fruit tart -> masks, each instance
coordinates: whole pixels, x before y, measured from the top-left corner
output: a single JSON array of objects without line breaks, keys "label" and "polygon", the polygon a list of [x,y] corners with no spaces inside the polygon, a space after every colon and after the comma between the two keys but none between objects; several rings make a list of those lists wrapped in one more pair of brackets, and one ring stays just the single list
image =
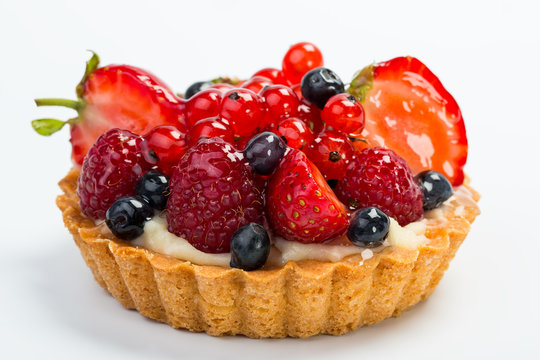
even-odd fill
[{"label": "fruit tart", "polygon": [[293,44],[284,57],[281,68],[264,68],[245,81],[223,78],[193,83],[182,96],[174,93],[157,77],[139,68],[123,65],[99,66],[99,58],[94,53],[76,90],[78,100],[36,99],[38,106],[58,105],[73,108],[78,114],[71,120],[39,119],[31,123],[38,133],[48,136],[68,124],[71,131],[73,169],[59,182],[63,193],[56,199],[66,225],[98,284],[127,308],[176,328],[216,335],[242,334],[251,337],[306,337],[318,334],[338,335],[398,315],[431,295],[478,214],[478,195],[463,172],[467,156],[467,140],[460,108],[435,75],[415,57],[401,57],[367,66],[346,86],[335,72],[324,66],[321,51],[311,43]]}]

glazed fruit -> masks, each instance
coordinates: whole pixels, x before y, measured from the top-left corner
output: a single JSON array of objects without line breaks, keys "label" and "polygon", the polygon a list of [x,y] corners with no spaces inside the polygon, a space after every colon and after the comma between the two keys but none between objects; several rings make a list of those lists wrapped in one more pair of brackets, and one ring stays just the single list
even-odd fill
[{"label": "glazed fruit", "polygon": [[387,215],[376,207],[368,207],[357,211],[353,214],[350,221],[350,225],[347,231],[347,236],[352,243],[358,246],[370,248],[374,248],[382,245],[389,232],[390,221]]},{"label": "glazed fruit", "polygon": [[297,118],[287,118],[278,123],[277,127],[273,130],[289,147],[302,150],[308,144],[314,139],[314,135],[310,128],[304,122]]},{"label": "glazed fruit", "polygon": [[309,71],[315,68],[323,66],[323,57],[321,52],[314,44],[307,42],[303,42],[292,45],[285,55],[282,62],[282,69],[285,76],[291,84],[299,84],[303,76]]},{"label": "glazed fruit", "polygon": [[265,68],[256,72],[252,77],[259,76],[261,76],[269,79],[274,84],[284,85],[289,86],[290,84],[288,80],[285,77],[282,71],[274,68]]},{"label": "glazed fruit", "polygon": [[137,196],[127,196],[116,200],[106,212],[106,223],[108,227],[115,236],[124,240],[132,240],[143,234],[146,221],[150,220],[153,215],[153,210],[144,198]]},{"label": "glazed fruit", "polygon": [[270,252],[270,240],[267,232],[265,228],[259,224],[255,223],[251,223],[241,227],[233,234],[230,245],[231,249],[231,257],[230,266],[234,268],[239,268],[248,271],[259,269],[265,264]]},{"label": "glazed fruit", "polygon": [[169,179],[165,174],[155,170],[151,170],[143,174],[137,181],[134,188],[135,194],[145,199],[152,208],[160,211],[165,209],[169,194]]},{"label": "glazed fruit", "polygon": [[77,194],[80,200],[81,211],[88,217],[97,220],[104,219],[107,210],[117,199],[134,193],[134,186],[137,180],[146,171],[157,165],[157,158],[153,151],[149,149],[144,138],[134,134],[126,130],[112,129],[99,137],[96,142],[90,149],[83,163],[77,186]]},{"label": "glazed fruit", "polygon": [[365,111],[366,121],[364,135],[372,146],[383,146],[392,149],[407,161],[414,173],[429,170],[439,171],[455,186],[460,185],[464,180],[463,167],[466,163],[468,148],[465,127],[459,106],[437,77],[422,63],[414,57],[399,57],[388,61],[371,65],[360,71],[351,84],[349,91],[361,101]]},{"label": "glazed fruit", "polygon": [[391,150],[382,148],[367,148],[358,154],[348,167],[345,177],[339,181],[335,190],[338,197],[348,206],[355,209],[373,206],[378,208],[391,217],[395,218],[401,226],[420,219],[423,214],[422,192],[414,179],[411,171],[405,161]]},{"label": "glazed fruit", "polygon": [[36,105],[41,106],[63,106],[71,108],[78,112],[78,116],[65,122],[53,119],[44,119],[36,120],[32,123],[35,130],[42,135],[49,135],[61,129],[65,124],[69,124],[71,128],[72,157],[76,164],[81,165],[87,152],[100,135],[111,129],[118,127],[142,135],[159,125],[173,125],[181,130],[185,130],[185,125],[183,117],[184,107],[183,101],[176,96],[163,82],[153,75],[141,69],[126,65],[111,65],[99,68],[99,59],[95,53],[87,63],[85,75],[76,88],[78,100],[52,99],[36,99]]},{"label": "glazed fruit", "polygon": [[185,116],[187,125],[190,129],[200,120],[212,117],[218,116],[221,102],[222,100],[222,91],[214,88],[210,88],[197,93],[186,102],[185,109]]},{"label": "glazed fruit", "polygon": [[325,126],[321,118],[321,111],[316,105],[309,103],[306,99],[301,99],[298,109],[298,116],[303,122],[307,124],[310,129],[316,134],[321,132],[324,130]]},{"label": "glazed fruit", "polygon": [[249,89],[255,93],[257,93],[263,89],[264,87],[273,85],[272,81],[269,79],[265,77],[261,76],[255,76],[242,83],[241,88]]},{"label": "glazed fruit", "polygon": [[269,132],[263,132],[253,137],[248,143],[243,151],[245,158],[255,173],[262,175],[269,175],[279,166],[280,162],[284,155],[287,147],[283,142],[276,134]]},{"label": "glazed fruit", "polygon": [[273,86],[268,86],[261,90],[260,95],[263,99],[266,105],[267,110],[265,123],[268,125],[276,124],[281,120],[290,117],[296,117],[298,114],[298,108],[300,104],[298,97],[289,87],[281,85],[275,85]]},{"label": "glazed fruit", "polygon": [[314,162],[327,181],[332,179],[339,180],[345,176],[347,167],[353,158],[355,151],[351,142],[347,136],[341,132],[333,130],[326,130],[321,133],[313,140],[309,144],[304,150],[309,159]]},{"label": "glazed fruit", "polygon": [[348,214],[342,203],[336,197],[314,164],[301,151],[292,149],[286,154],[279,167],[270,178],[267,188],[266,206],[268,218],[275,232],[288,240],[296,241],[304,243],[320,243],[344,234],[348,225]]},{"label": "glazed fruit", "polygon": [[302,78],[301,87],[301,91],[304,98],[316,105],[321,109],[323,109],[328,100],[333,96],[345,92],[344,85],[342,81],[336,73],[327,68],[320,67],[310,71]]},{"label": "glazed fruit", "polygon": [[439,207],[442,203],[450,198],[453,194],[453,188],[449,181],[439,172],[428,170],[416,175],[415,178],[421,189],[423,194],[423,206],[424,210],[430,210]]},{"label": "glazed fruit", "polygon": [[194,125],[190,130],[189,137],[189,143],[191,147],[198,142],[202,138],[207,138],[218,137],[232,144],[234,141],[234,133],[230,125],[223,121],[217,116],[197,121]]},{"label": "glazed fruit", "polygon": [[158,158],[158,166],[166,175],[170,177],[180,158],[184,155],[188,148],[185,133],[172,126],[163,125],[156,127],[144,136],[149,148],[155,152]]},{"label": "glazed fruit", "polygon": [[250,136],[256,133],[263,124],[266,110],[262,98],[251,90],[245,89],[233,89],[224,94],[223,100],[220,107],[220,117],[230,123],[236,136]]},{"label": "glazed fruit", "polygon": [[185,239],[198,249],[208,253],[222,253],[230,251],[230,243],[233,233],[242,226],[252,222],[263,223],[263,208],[264,200],[260,191],[255,184],[252,172],[242,155],[228,143],[219,138],[201,140],[182,157],[171,179],[170,194],[167,206],[167,219],[169,231]]},{"label": "glazed fruit", "polygon": [[194,83],[187,88],[185,93],[184,96],[185,99],[189,99],[194,95],[199,92],[205,90],[211,86],[213,85],[213,83],[209,81],[200,81]]},{"label": "glazed fruit", "polygon": [[353,95],[343,93],[335,95],[328,100],[321,113],[321,118],[325,123],[326,125],[343,132],[353,137],[360,136],[363,129],[365,121],[364,116],[364,111],[362,106]]}]

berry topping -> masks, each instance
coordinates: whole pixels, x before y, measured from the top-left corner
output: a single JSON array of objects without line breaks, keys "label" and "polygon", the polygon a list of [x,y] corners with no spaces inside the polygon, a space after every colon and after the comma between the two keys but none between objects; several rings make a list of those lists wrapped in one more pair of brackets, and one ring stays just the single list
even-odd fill
[{"label": "berry topping", "polygon": [[321,110],[315,105],[310,103],[304,99],[301,99],[300,104],[298,108],[298,116],[302,121],[306,123],[311,130],[315,133],[319,133],[324,130],[325,125],[322,121],[321,116]]},{"label": "berry topping", "polygon": [[252,91],[247,89],[233,89],[224,94],[220,109],[220,115],[223,120],[227,120],[231,125],[234,131],[235,135],[242,136],[250,136],[256,133],[263,123],[266,109],[263,101],[261,97]]},{"label": "berry topping", "polygon": [[353,95],[342,93],[334,96],[329,99],[321,113],[321,118],[326,124],[326,125],[343,132],[351,136],[360,136],[361,133],[364,127],[364,111],[362,106]]},{"label": "berry topping", "polygon": [[194,95],[199,92],[205,90],[211,86],[213,85],[213,83],[209,81],[200,81],[194,83],[188,87],[184,95],[184,99],[189,99]]},{"label": "berry topping", "polygon": [[169,199],[167,205],[167,219],[169,231],[185,239],[198,249],[208,253],[222,253],[230,251],[230,243],[233,233],[242,226],[251,222],[262,223],[263,219],[263,207],[264,201],[260,190],[256,187],[251,169],[243,158],[243,154],[238,152],[231,145],[219,138],[201,140],[182,157],[171,179]]},{"label": "berry topping", "polygon": [[309,159],[314,162],[317,167],[327,180],[334,179],[338,180],[344,177],[348,165],[353,158],[355,150],[353,145],[346,135],[341,132],[330,130],[326,130],[321,133],[306,147],[305,152]]},{"label": "berry topping", "polygon": [[203,119],[198,121],[194,125],[190,130],[189,137],[189,141],[190,147],[197,143],[199,139],[203,138],[207,138],[218,137],[232,144],[234,141],[234,133],[230,125],[223,121],[218,117],[210,117],[212,118]]},{"label": "berry topping", "polygon": [[292,45],[284,57],[282,63],[283,72],[285,76],[291,84],[299,84],[303,76],[309,71],[315,68],[323,66],[323,57],[321,51],[313,44],[306,42],[303,42]]},{"label": "berry topping", "polygon": [[264,87],[273,85],[272,81],[269,79],[265,77],[261,76],[254,76],[243,83],[243,84],[239,87],[248,89],[254,92],[255,93],[257,93],[263,89]]},{"label": "berry topping", "polygon": [[222,98],[222,91],[213,88],[209,88],[196,94],[187,101],[185,109],[186,120],[188,128],[193,127],[197,121],[208,118],[217,116],[219,114],[219,110]]},{"label": "berry topping", "polygon": [[414,57],[399,57],[388,61],[372,65],[363,69],[352,82],[349,91],[362,102],[365,112],[366,122],[363,134],[372,146],[383,146],[392,149],[407,161],[415,174],[425,170],[435,170],[441,173],[455,186],[460,185],[464,180],[463,167],[466,162],[468,148],[464,122],[458,105],[439,80],[426,66]]},{"label": "berry topping", "polygon": [[422,192],[414,179],[410,169],[405,161],[391,150],[382,148],[367,148],[358,154],[356,158],[351,161],[344,178],[339,181],[335,190],[338,197],[347,205],[354,209],[374,206],[385,212],[389,216],[395,218],[402,227],[417,220],[423,215],[422,198]]},{"label": "berry topping", "polygon": [[270,80],[273,84],[277,84],[289,86],[290,84],[288,80],[285,77],[282,71],[279,70],[274,68],[265,68],[256,72],[252,77],[259,76],[265,77],[266,78]]},{"label": "berry topping", "polygon": [[142,175],[137,181],[134,188],[135,190],[135,194],[140,196],[146,200],[151,207],[157,210],[164,210],[166,206],[169,193],[169,178],[164,174],[158,171],[152,170]]},{"label": "berry topping", "polygon": [[170,177],[179,160],[188,149],[186,142],[186,135],[173,126],[164,125],[156,127],[144,136],[149,148],[155,151],[158,158],[158,166],[166,175]]},{"label": "berry topping", "polygon": [[281,121],[273,132],[277,134],[289,147],[297,149],[302,149],[314,139],[314,135],[310,128],[304,122],[297,118],[288,118]]},{"label": "berry topping", "polygon": [[93,219],[104,219],[106,212],[116,199],[134,194],[134,186],[141,174],[155,166],[157,161],[154,151],[148,149],[145,139],[126,130],[113,129],[100,136],[96,142],[90,149],[84,161],[78,181],[77,192],[83,214]]},{"label": "berry topping", "polygon": [[348,225],[348,214],[342,203],[336,197],[315,165],[301,151],[292,149],[286,154],[279,167],[270,178],[267,188],[267,215],[274,231],[288,240],[298,241],[304,243],[320,243],[344,234]]},{"label": "berry topping", "polygon": [[258,94],[265,100],[267,111],[266,124],[277,124],[282,119],[290,117],[294,117],[298,115],[299,100],[296,94],[289,87],[281,85],[267,86]]},{"label": "berry topping", "polygon": [[144,225],[146,221],[150,220],[153,215],[153,210],[143,197],[136,196],[128,196],[117,199],[106,212],[106,223],[108,227],[115,236],[124,240],[132,240],[143,234],[144,230]]},{"label": "berry topping", "polygon": [[114,65],[98,68],[99,59],[95,53],[87,63],[85,75],[75,90],[79,100],[51,99],[36,99],[36,105],[41,106],[63,106],[71,108],[78,112],[78,116],[65,122],[53,119],[45,119],[35,120],[32,124],[37,132],[43,135],[49,135],[61,129],[65,124],[69,124],[71,128],[72,158],[78,165],[82,164],[85,156],[89,149],[100,135],[113,128],[120,128],[128,130],[136,134],[143,135],[158,125],[173,125],[182,130],[186,127],[183,118],[184,105],[183,100],[177,97],[163,82],[153,75],[141,69],[125,65]]},{"label": "berry topping", "polygon": [[248,271],[259,269],[265,264],[270,252],[270,239],[264,227],[256,223],[250,223],[241,227],[233,234],[230,245],[231,249],[231,257],[230,266],[234,268],[239,268]]},{"label": "berry topping", "polygon": [[423,195],[423,206],[424,210],[430,210],[439,207],[445,201],[451,197],[453,193],[453,188],[449,181],[439,172],[429,170],[420,173],[414,177],[419,185]]},{"label": "berry topping", "polygon": [[[214,89],[218,90],[222,93],[224,93],[236,87],[231,84],[227,83],[215,83],[208,88],[210,89]],[[240,85],[239,83],[238,85]]]},{"label": "berry topping", "polygon": [[253,169],[255,173],[263,175],[269,175],[276,169],[284,155],[287,147],[279,137],[273,133],[269,132],[264,132],[257,135],[250,140],[243,152],[246,160]]},{"label": "berry topping", "polygon": [[350,225],[347,231],[347,236],[352,243],[358,246],[370,248],[374,248],[382,245],[389,232],[390,221],[387,215],[376,207],[368,207],[357,211],[353,214],[350,221]]},{"label": "berry topping", "polygon": [[304,98],[318,106],[321,109],[323,109],[328,100],[333,96],[345,92],[343,83],[339,76],[331,70],[323,67],[319,67],[310,71],[302,78],[301,87],[301,91]]}]

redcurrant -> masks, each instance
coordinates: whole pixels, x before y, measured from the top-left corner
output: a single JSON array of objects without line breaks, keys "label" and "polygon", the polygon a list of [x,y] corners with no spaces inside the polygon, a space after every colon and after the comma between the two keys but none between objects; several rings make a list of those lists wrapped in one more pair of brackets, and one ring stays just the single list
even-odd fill
[{"label": "redcurrant", "polygon": [[265,124],[277,124],[282,119],[290,117],[298,117],[298,109],[300,102],[297,96],[291,88],[281,85],[274,85],[263,88],[259,94],[266,103],[267,113]]},{"label": "redcurrant", "polygon": [[269,86],[273,84],[271,80],[265,77],[261,76],[253,76],[253,77],[244,82],[241,86],[241,88],[245,88],[257,93],[262,89],[267,86]]},{"label": "redcurrant", "polygon": [[297,149],[302,149],[313,140],[314,136],[313,132],[309,128],[304,122],[297,118],[288,118],[281,121],[275,128],[273,132],[280,136],[289,147]]},{"label": "redcurrant", "polygon": [[363,129],[365,121],[364,116],[364,110],[362,106],[353,95],[343,93],[335,95],[328,100],[321,113],[321,118],[326,124],[326,125],[343,132],[351,136],[359,136]]},{"label": "redcurrant", "polygon": [[313,161],[318,168],[327,180],[334,179],[338,180],[344,177],[346,172],[347,167],[354,155],[355,151],[353,145],[347,136],[341,132],[333,130],[326,130],[321,133],[308,145],[304,151],[310,160]]},{"label": "redcurrant", "polygon": [[302,99],[298,108],[298,117],[307,124],[310,129],[315,133],[321,132],[324,128],[324,124],[321,119],[321,111],[318,107],[304,99]]},{"label": "redcurrant", "polygon": [[221,101],[222,99],[222,92],[217,89],[208,89],[197,93],[186,102],[185,115],[188,128],[191,128],[197,121],[218,115]]},{"label": "redcurrant", "polygon": [[252,77],[258,76],[262,76],[267,78],[271,80],[273,84],[276,84],[289,86],[290,84],[288,80],[285,77],[282,71],[274,68],[265,68],[256,72]]},{"label": "redcurrant", "polygon": [[235,135],[240,136],[250,136],[256,133],[262,125],[265,117],[266,110],[264,102],[260,96],[248,89],[239,88],[233,89],[225,93],[220,108],[220,117],[228,122],[232,127]]},{"label": "redcurrant", "polygon": [[293,84],[300,83],[303,76],[309,71],[315,68],[323,66],[323,59],[321,51],[313,44],[306,42],[302,42],[292,45],[284,57],[282,63],[282,70],[286,78]]},{"label": "redcurrant", "polygon": [[150,149],[154,150],[159,159],[158,164],[159,167],[166,175],[171,176],[174,169],[177,165],[180,159],[188,149],[186,142],[186,135],[173,126],[164,125],[156,127],[151,130],[144,136]]},{"label": "redcurrant", "polygon": [[212,117],[205,119],[200,120],[190,129],[189,138],[189,145],[192,146],[196,144],[200,138],[207,138],[218,137],[232,144],[234,141],[234,134],[232,128],[228,124],[224,122],[218,117]]},{"label": "redcurrant", "polygon": [[231,89],[235,88],[235,86],[228,83],[217,83],[207,87],[211,89],[216,89],[221,91],[223,93],[228,91]]}]

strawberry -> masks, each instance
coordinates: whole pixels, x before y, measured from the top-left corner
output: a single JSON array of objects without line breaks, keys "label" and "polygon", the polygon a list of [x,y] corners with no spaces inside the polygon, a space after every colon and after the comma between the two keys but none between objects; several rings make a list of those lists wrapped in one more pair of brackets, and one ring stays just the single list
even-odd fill
[{"label": "strawberry", "polygon": [[306,243],[320,243],[334,238],[344,234],[348,226],[348,213],[344,206],[337,198],[330,188],[317,168],[306,156],[303,152],[292,148],[285,156],[280,165],[270,179],[267,188],[267,214],[274,231],[286,239]]},{"label": "strawberry", "polygon": [[155,127],[161,125],[172,125],[184,132],[186,127],[184,122],[183,113],[184,103],[160,80],[153,75],[141,69],[126,65],[114,65],[98,68],[99,62],[98,56],[94,53],[91,59],[87,62],[85,74],[76,89],[78,100],[52,99],[35,99],[37,106],[65,106],[78,111],[78,116],[67,121],[62,121],[54,119],[40,119],[32,122],[33,127],[39,134],[48,136],[59,130],[67,123],[71,128],[72,157],[76,164],[81,165],[88,150],[100,135],[113,128],[121,128],[142,136]]},{"label": "strawberry", "polygon": [[463,167],[466,163],[468,147],[465,128],[461,112],[457,103],[440,81],[424,64],[414,57],[399,57],[388,61],[371,65],[361,70],[353,80],[348,91],[362,102],[365,112],[365,128],[363,134],[371,146],[381,146],[392,149],[406,160],[415,174],[425,170],[435,170],[442,173],[456,186],[462,183],[464,178]]}]

